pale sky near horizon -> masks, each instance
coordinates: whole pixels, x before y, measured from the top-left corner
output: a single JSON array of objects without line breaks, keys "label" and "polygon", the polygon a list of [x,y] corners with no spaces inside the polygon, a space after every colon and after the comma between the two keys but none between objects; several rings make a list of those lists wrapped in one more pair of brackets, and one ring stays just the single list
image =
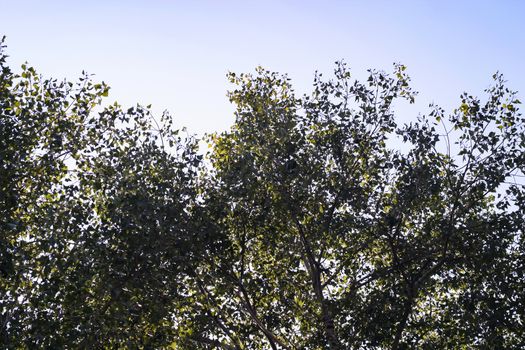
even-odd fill
[{"label": "pale sky near horizon", "polygon": [[225,77],[227,71],[252,72],[258,64],[272,71],[288,73],[298,92],[309,92],[315,69],[329,75],[337,59],[347,62],[355,76],[363,78],[368,68],[391,70],[393,61],[406,64],[415,89],[420,91],[417,108],[402,108],[399,121],[410,121],[419,113],[428,112],[427,105],[434,102],[446,108],[457,106],[460,92],[467,91],[482,98],[484,89],[490,85],[492,73],[499,71],[507,78],[509,87],[520,92],[521,100],[525,99],[525,1],[414,1],[246,1],[118,1],[114,0],[74,1],[0,0],[0,35],[7,35],[9,63],[16,70],[26,60],[46,77],[76,79],[84,69],[112,87],[108,103],[116,100],[125,107],[137,103],[152,104],[157,114],[166,109],[175,117],[177,126],[187,126],[190,132],[199,134],[227,129],[233,121],[233,109],[225,95],[230,87]]}]

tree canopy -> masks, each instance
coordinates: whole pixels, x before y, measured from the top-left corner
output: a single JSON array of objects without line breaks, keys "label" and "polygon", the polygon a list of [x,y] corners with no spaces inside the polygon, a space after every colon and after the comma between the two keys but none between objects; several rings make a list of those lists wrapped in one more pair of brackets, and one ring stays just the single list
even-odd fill
[{"label": "tree canopy", "polygon": [[[229,100],[236,106],[235,121],[229,131],[212,134],[200,140],[174,128],[168,112],[156,119],[148,107],[138,105],[127,109],[117,104],[103,104],[110,88],[85,74],[75,83],[44,78],[24,63],[19,74],[8,68],[3,40],[0,50],[0,345],[10,349],[57,348],[283,349],[520,349],[525,347],[525,193],[522,181],[525,167],[525,124],[516,95],[497,72],[483,98],[462,94],[458,108],[448,113],[436,106],[413,122],[400,125],[394,106],[397,100],[415,101],[405,65],[395,64],[392,73],[371,70],[366,81],[355,80],[344,63],[337,63],[331,80],[316,74],[311,94],[298,97],[286,76],[258,68],[254,74],[230,74]],[[208,144],[208,152],[201,152],[203,142]]]}]

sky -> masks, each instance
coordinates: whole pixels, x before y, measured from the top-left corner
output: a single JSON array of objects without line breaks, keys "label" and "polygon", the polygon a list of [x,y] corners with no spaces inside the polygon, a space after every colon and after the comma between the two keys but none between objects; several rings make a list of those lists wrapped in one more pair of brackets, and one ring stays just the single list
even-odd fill
[{"label": "sky", "polygon": [[176,125],[196,134],[226,130],[234,120],[234,108],[226,97],[227,90],[232,88],[226,78],[227,72],[253,72],[257,66],[289,75],[298,93],[308,93],[316,70],[328,76],[333,70],[335,60],[345,60],[356,78],[364,78],[369,68],[391,71],[393,62],[403,63],[412,79],[412,87],[419,92],[416,106],[400,106],[398,119],[403,123],[412,120],[420,113],[428,113],[428,103],[435,103],[450,110],[459,104],[459,96],[464,90],[483,98],[483,90],[491,84],[491,76],[498,70],[504,74],[510,88],[520,91],[521,100],[525,98],[525,1],[458,1],[402,1],[329,1],[288,0],[276,1],[211,1],[125,0],[58,1],[0,0],[0,35],[6,35],[10,66],[17,69],[25,60],[45,77],[77,79],[83,70],[95,74],[94,79],[106,81],[111,87],[108,103],[118,101],[121,105],[152,104],[155,114],[167,110],[174,116]]}]

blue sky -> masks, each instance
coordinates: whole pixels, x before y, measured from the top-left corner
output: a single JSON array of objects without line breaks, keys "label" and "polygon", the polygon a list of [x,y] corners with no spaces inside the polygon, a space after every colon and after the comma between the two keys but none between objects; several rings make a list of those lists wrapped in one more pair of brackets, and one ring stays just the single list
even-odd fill
[{"label": "blue sky", "polygon": [[415,89],[420,91],[417,107],[401,107],[399,121],[410,121],[432,101],[448,109],[456,106],[460,92],[465,90],[479,96],[490,83],[492,74],[498,70],[504,74],[510,87],[525,95],[525,1],[297,1],[169,1],[165,0],[133,1],[52,1],[0,0],[0,35],[6,35],[10,65],[18,66],[26,60],[45,76],[74,79],[84,70],[96,74],[95,79],[107,81],[112,88],[108,102],[116,100],[125,106],[136,103],[151,104],[158,114],[166,108],[175,116],[176,124],[198,134],[226,129],[233,122],[233,109],[225,95],[229,85],[225,77],[227,71],[250,72],[259,64],[268,69],[290,74],[298,92],[308,92],[315,70],[329,74],[336,60],[345,59],[356,77],[364,77],[367,68],[390,70],[394,61],[407,65]]}]

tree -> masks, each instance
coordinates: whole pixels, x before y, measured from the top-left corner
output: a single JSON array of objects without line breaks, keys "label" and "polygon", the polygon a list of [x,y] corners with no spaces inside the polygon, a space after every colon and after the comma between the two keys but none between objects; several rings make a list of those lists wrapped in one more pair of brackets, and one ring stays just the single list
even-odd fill
[{"label": "tree", "polygon": [[168,115],[162,115],[159,126],[146,108],[139,106],[123,110],[117,103],[101,109],[100,104],[110,89],[103,83],[95,83],[85,74],[77,84],[41,78],[33,68],[23,65],[21,75],[13,74],[5,64],[5,55],[2,50],[0,83],[1,177],[1,269],[0,318],[1,344],[8,348],[51,348],[132,347],[136,344],[153,347],[164,343],[178,330],[172,326],[170,311],[183,301],[184,283],[178,277],[189,265],[197,252],[200,228],[194,218],[196,169],[200,161],[194,139],[183,140],[173,128]]},{"label": "tree", "polygon": [[[272,348],[391,348],[519,348],[523,346],[523,190],[520,183],[508,183],[509,178],[522,175],[524,167],[524,126],[514,93],[505,88],[503,78],[497,73],[486,103],[466,94],[462,96],[462,105],[446,120],[441,109],[434,107],[430,115],[408,125],[397,127],[391,105],[398,96],[413,101],[404,66],[396,65],[393,77],[372,70],[366,84],[351,80],[350,73],[343,64],[338,64],[333,81],[315,80],[313,95],[297,100],[286,78],[261,70],[255,75],[229,76],[238,88],[229,95],[237,107],[237,120],[231,131],[216,137],[212,160],[214,167],[213,188],[222,195],[218,203],[228,203],[222,230],[228,232],[233,250],[221,266],[230,282],[229,295],[234,295],[244,322],[252,325]],[[404,151],[388,146],[396,136],[402,140]],[[442,122],[445,128],[444,136],[436,129]]]},{"label": "tree", "polygon": [[228,75],[235,88],[228,96],[237,107],[236,120],[230,131],[210,136],[206,162],[198,152],[198,140],[180,137],[167,113],[157,122],[146,107],[139,106],[124,110],[116,104],[103,108],[99,106],[109,88],[84,76],[78,85],[41,79],[32,68],[25,68],[20,76],[10,72],[2,52],[0,102],[2,173],[2,270],[0,307],[3,345],[14,348],[79,348],[288,349],[524,348],[525,243],[523,239],[525,195],[520,179],[524,168],[525,131],[516,96],[497,73],[484,101],[464,93],[459,108],[446,117],[443,109],[433,106],[429,115],[407,125],[397,125],[393,105],[398,98],[415,101],[404,65],[395,65],[393,75],[371,70],[367,82],[354,81],[345,65],[338,62],[333,80],[316,77],[312,94],[297,98],[287,77],[258,68],[256,74]]}]

